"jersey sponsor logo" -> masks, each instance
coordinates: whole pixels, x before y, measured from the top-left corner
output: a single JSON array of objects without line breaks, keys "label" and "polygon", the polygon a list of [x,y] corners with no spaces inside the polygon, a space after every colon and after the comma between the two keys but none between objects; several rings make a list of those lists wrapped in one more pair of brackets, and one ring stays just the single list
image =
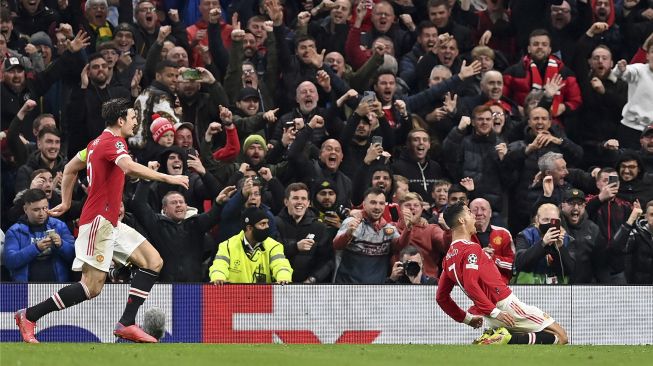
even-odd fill
[{"label": "jersey sponsor logo", "polygon": [[116,153],[120,153],[122,152],[126,153],[127,151],[126,152],[125,145],[121,142],[123,141],[117,141],[115,145],[116,149]]},{"label": "jersey sponsor logo", "polygon": [[501,237],[497,236],[498,237],[495,237],[492,241],[494,245],[499,246],[503,244],[503,242]]},{"label": "jersey sponsor logo", "polygon": [[446,256],[446,260],[448,260],[452,258],[458,254],[458,249],[456,248],[453,249],[448,251],[447,255]]}]

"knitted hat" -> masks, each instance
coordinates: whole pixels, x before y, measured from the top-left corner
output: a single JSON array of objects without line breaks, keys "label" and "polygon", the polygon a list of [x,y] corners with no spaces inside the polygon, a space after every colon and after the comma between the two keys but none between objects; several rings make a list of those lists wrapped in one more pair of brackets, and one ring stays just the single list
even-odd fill
[{"label": "knitted hat", "polygon": [[260,221],[268,218],[266,212],[262,209],[258,207],[247,207],[243,212],[241,216],[243,230],[248,224],[253,226]]},{"label": "knitted hat", "polygon": [[326,178],[318,180],[317,180],[313,186],[313,198],[321,191],[325,189],[330,189],[334,191],[337,196],[338,193],[337,188],[335,183],[332,179]]},{"label": "knitted hat", "polygon": [[250,136],[246,138],[243,144],[242,151],[246,152],[251,145],[256,143],[260,145],[265,152],[267,153],[268,147],[267,149],[267,144],[265,140],[262,136],[258,135],[250,135]]},{"label": "knitted hat", "polygon": [[153,139],[157,144],[159,140],[166,132],[171,131],[174,133],[175,131],[174,125],[167,119],[157,114],[152,114],[152,123],[150,126],[150,131],[151,131]]},{"label": "knitted hat", "polygon": [[35,33],[31,35],[30,39],[30,43],[34,45],[35,46],[41,45],[45,45],[49,47],[49,48],[53,48],[52,40],[51,39],[49,35],[42,31]]}]

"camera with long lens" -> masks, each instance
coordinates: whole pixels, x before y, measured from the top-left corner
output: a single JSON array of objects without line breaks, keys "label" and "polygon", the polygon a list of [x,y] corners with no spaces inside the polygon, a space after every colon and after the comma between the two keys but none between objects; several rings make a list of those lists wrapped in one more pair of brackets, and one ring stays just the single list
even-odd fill
[{"label": "camera with long lens", "polygon": [[408,276],[410,277],[414,277],[418,275],[421,269],[421,267],[419,263],[415,261],[411,261],[410,260],[403,262],[404,273]]}]

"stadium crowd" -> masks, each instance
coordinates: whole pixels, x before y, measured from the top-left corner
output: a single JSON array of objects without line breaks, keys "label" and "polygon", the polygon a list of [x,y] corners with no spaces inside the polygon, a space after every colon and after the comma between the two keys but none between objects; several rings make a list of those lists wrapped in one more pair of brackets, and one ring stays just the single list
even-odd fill
[{"label": "stadium crowd", "polygon": [[[74,239],[88,184],[86,174],[79,174],[69,212],[55,219],[47,211],[60,203],[64,167],[106,128],[101,105],[114,98],[130,98],[139,123],[127,149],[137,162],[163,173],[189,176],[189,188],[137,179],[126,180],[120,219],[146,237],[163,257],[160,282],[435,284],[452,237],[441,213],[448,204],[464,200],[475,216],[477,233],[472,237],[495,264],[507,284],[653,284],[653,1],[635,0],[147,0],[0,0],[2,235],[2,282],[69,282],[80,277],[70,270],[75,254]],[[116,266],[109,271],[111,282],[128,282],[133,268]]]}]

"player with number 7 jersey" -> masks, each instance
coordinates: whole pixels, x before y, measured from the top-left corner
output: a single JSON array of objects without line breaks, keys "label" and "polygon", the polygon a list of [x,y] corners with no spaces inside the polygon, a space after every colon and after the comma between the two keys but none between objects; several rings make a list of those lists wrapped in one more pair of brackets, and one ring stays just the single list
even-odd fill
[{"label": "player with number 7 jersey", "polygon": [[154,343],[158,341],[135,324],[137,311],[146,299],[160,272],[163,262],[158,252],[141,234],[119,221],[125,174],[182,186],[188,189],[188,176],[175,176],[159,173],[133,161],[128,153],[125,138],[133,136],[138,124],[131,101],[126,99],[111,99],[102,105],[102,116],[108,125],[102,134],[88,145],[86,150],[79,153],[65,166],[62,182],[62,203],[49,211],[52,216],[59,216],[66,212],[70,206],[73,188],[79,171],[86,169],[89,182],[88,197],[82,210],[79,233],[75,243],[76,256],[73,265],[73,270],[83,272],[81,281],[64,287],[42,302],[26,309],[19,310],[14,317],[24,342],[39,343],[35,336],[36,321],[49,313],[62,310],[98,296],[101,292],[112,260],[124,264],[129,262],[138,267],[129,290],[129,297],[123,313],[114,330],[114,335],[136,342]]},{"label": "player with number 7 jersey", "polygon": [[[481,249],[480,245],[470,240],[472,235],[476,233],[475,218],[468,207],[460,202],[447,207],[443,214],[446,223],[452,230],[452,242],[442,263],[442,273],[439,280],[436,297],[437,304],[455,321],[479,328],[485,323],[490,329],[473,343],[480,344],[567,344],[566,331],[547,314],[538,308],[521,302],[503,280],[499,271],[488,255]],[[467,312],[461,309],[451,297],[451,292],[457,284],[463,292],[474,304]]]}]

